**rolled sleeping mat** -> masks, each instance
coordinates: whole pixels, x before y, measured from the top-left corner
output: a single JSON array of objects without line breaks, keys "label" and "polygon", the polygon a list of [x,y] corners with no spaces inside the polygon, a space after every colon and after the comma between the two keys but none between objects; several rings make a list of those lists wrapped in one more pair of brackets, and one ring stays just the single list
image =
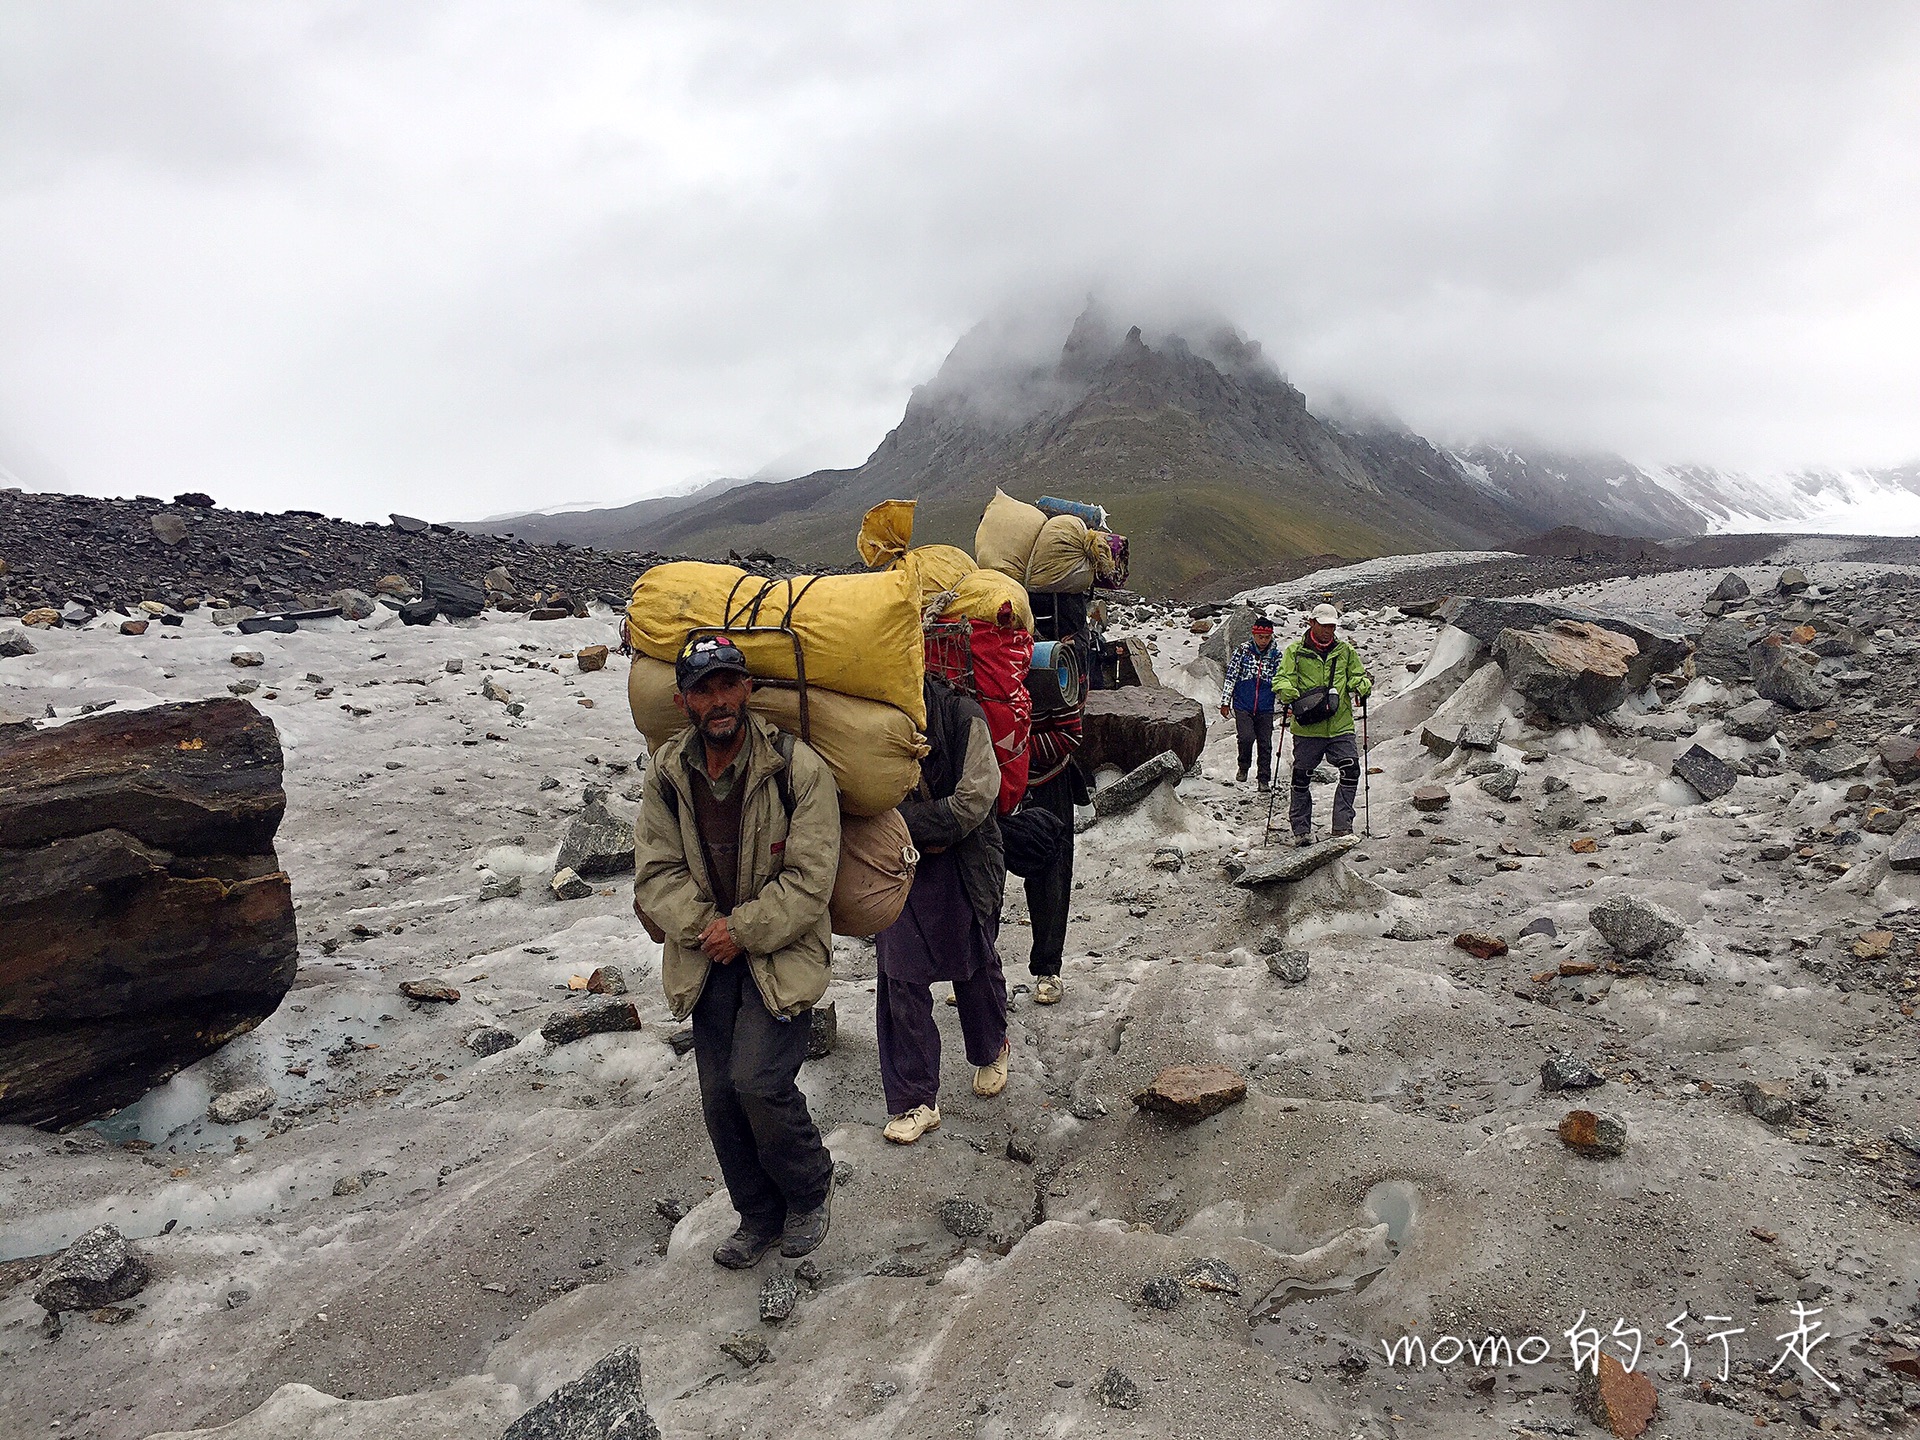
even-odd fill
[{"label": "rolled sleeping mat", "polygon": [[1072,515],[1083,521],[1090,530],[1108,530],[1108,514],[1103,506],[1045,496],[1037,501],[1037,508],[1049,515]]},{"label": "rolled sleeping mat", "polygon": [[1032,696],[1036,712],[1048,712],[1072,707],[1080,702],[1084,693],[1084,668],[1078,645],[1071,641],[1035,641],[1032,661],[1026,679],[1027,688]]}]

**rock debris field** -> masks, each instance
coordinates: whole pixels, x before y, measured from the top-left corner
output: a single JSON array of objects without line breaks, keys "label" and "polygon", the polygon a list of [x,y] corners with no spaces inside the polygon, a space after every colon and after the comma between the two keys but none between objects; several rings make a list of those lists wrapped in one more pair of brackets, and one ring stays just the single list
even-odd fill
[{"label": "rock debris field", "polygon": [[[1530,671],[1524,696],[1471,633],[1429,615],[1434,570],[1347,615],[1372,670],[1370,836],[1312,853],[1262,848],[1267,798],[1233,780],[1232,727],[1217,718],[1218,667],[1199,652],[1234,615],[1122,604],[1109,633],[1144,638],[1161,681],[1209,707],[1202,760],[1122,812],[1083,817],[1063,1004],[1030,1004],[1021,889],[1012,883],[1001,945],[1013,991],[1011,1082],[998,1099],[974,1098],[952,1010],[936,1007],[947,1039],[941,1128],[910,1149],[882,1142],[870,944],[837,942],[833,1041],[801,1077],[838,1164],[832,1235],[816,1256],[732,1274],[707,1257],[733,1223],[699,1116],[697,1088],[605,832],[632,817],[645,766],[618,663],[582,671],[576,653],[617,639],[613,611],[539,621],[512,612],[405,627],[390,609],[244,636],[203,608],[130,635],[117,614],[50,628],[0,622],[0,711],[46,720],[242,692],[279,729],[288,805],[276,846],[298,909],[298,979],[271,1017],[116,1115],[66,1133],[0,1128],[0,1433],[295,1440],[551,1435],[1425,1437],[1640,1434],[1731,1438],[1774,1423],[1856,1435],[1898,1430],[1920,1416],[1920,1120],[1915,1111],[1920,868],[1920,772],[1912,745],[1920,664],[1920,571],[1807,557],[1801,589],[1780,555],[1763,564],[1632,577],[1531,598],[1603,616],[1641,611],[1700,638],[1699,651],[1633,694],[1603,694],[1618,632],[1563,619],[1555,654],[1593,655],[1581,724],[1545,720],[1551,686]],[[1567,1331],[1605,1338],[1600,1376],[1576,1378]],[[1270,597],[1280,607],[1321,592],[1311,576]],[[1818,703],[1758,702],[1756,682]],[[1799,1323],[1815,1374],[1785,1353]],[[1332,789],[1314,786],[1321,839]]]}]

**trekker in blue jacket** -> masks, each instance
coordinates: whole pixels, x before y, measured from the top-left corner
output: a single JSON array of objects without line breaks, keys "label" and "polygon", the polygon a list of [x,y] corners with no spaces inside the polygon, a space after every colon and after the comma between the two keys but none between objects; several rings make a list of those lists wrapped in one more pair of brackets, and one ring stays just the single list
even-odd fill
[{"label": "trekker in blue jacket", "polygon": [[1283,652],[1274,643],[1274,625],[1264,614],[1252,621],[1252,638],[1235,649],[1227,664],[1219,713],[1235,718],[1238,755],[1236,781],[1245,782],[1256,745],[1258,752],[1258,790],[1264,792],[1270,790],[1275,699],[1275,677]]}]

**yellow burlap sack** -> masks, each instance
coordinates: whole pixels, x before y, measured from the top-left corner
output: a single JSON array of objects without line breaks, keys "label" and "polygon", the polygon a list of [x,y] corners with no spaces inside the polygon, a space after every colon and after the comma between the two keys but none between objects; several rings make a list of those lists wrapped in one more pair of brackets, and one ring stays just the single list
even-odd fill
[{"label": "yellow burlap sack", "polygon": [[896,808],[872,817],[849,816],[843,819],[839,863],[829,908],[833,933],[860,938],[871,937],[893,924],[904,909],[919,860],[906,824]]},{"label": "yellow burlap sack", "polygon": [[[834,773],[843,811],[856,816],[878,815],[895,807],[919,781],[919,761],[929,750],[914,721],[896,707],[809,686],[810,743]],[[636,726],[645,736],[650,752],[656,752],[688,722],[674,702],[675,684],[672,664],[636,654],[629,675],[629,703]],[[792,689],[757,688],[750,701],[751,708],[783,731],[799,735],[798,696]]]},{"label": "yellow burlap sack", "polygon": [[873,506],[865,515],[856,545],[865,564],[903,570],[913,578],[922,615],[937,596],[953,591],[953,599],[939,611],[938,619],[969,618],[997,624],[1002,604],[1011,604],[1015,627],[1031,632],[1034,622],[1027,592],[1015,581],[995,570],[983,569],[962,548],[938,544],[910,549],[915,502],[891,500]]},{"label": "yellow burlap sack", "polygon": [[[688,561],[655,565],[636,580],[626,618],[634,647],[656,660],[672,662],[692,628],[790,623],[804,650],[808,688],[877,701],[903,710],[916,729],[924,727],[924,664],[917,593],[910,576],[901,572],[763,580],[733,566]],[[791,642],[779,635],[735,635],[755,675],[792,680],[796,678]]]},{"label": "yellow burlap sack", "polygon": [[1068,515],[1048,516],[1036,507],[997,491],[983,515],[975,536],[975,555],[981,566],[1009,576],[1033,593],[1084,593],[1091,590],[1102,565],[1111,569],[1111,556],[1079,517]]}]

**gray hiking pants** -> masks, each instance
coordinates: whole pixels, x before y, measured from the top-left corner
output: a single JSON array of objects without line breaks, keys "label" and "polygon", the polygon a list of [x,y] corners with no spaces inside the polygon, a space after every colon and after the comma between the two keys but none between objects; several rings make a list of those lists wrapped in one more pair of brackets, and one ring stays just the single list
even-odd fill
[{"label": "gray hiking pants", "polygon": [[1311,776],[1314,769],[1324,761],[1333,765],[1340,773],[1333,804],[1332,828],[1335,833],[1350,832],[1354,823],[1356,798],[1360,780],[1360,759],[1355,734],[1349,732],[1343,735],[1324,737],[1295,735],[1289,815],[1291,829],[1296,837],[1305,837],[1311,831],[1312,817]]}]

